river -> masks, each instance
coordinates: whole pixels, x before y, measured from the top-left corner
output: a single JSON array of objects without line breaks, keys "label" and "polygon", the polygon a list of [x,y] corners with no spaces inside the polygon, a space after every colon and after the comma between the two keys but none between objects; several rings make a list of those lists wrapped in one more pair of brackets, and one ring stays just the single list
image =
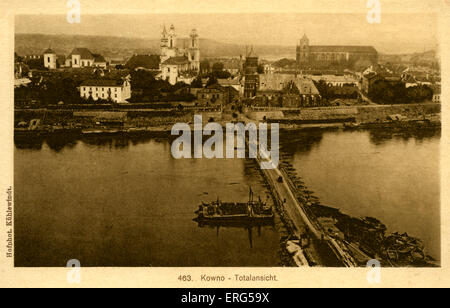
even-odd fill
[{"label": "river", "polygon": [[[37,141],[32,143],[15,142],[15,266],[65,266],[68,260],[77,259],[85,266],[280,266],[280,236],[278,226],[264,226],[260,230],[231,227],[200,227],[193,221],[194,213],[201,201],[228,200],[245,202],[248,198],[249,186],[258,195],[266,199],[267,192],[256,165],[251,160],[225,159],[188,159],[176,160],[171,157],[169,140],[162,138],[139,138],[107,137],[93,138]],[[407,232],[422,239],[431,255],[439,259],[440,226],[439,221],[439,135],[435,133],[420,135],[374,134],[367,131],[352,132],[311,130],[299,133],[281,134],[281,151],[294,165],[308,187],[314,191],[324,204],[340,208],[343,212],[355,216],[370,216],[378,218],[393,231]]]},{"label": "river", "polygon": [[322,204],[338,208],[344,213],[356,217],[375,217],[386,225],[389,232],[406,232],[411,236],[420,238],[425,244],[426,252],[436,259],[440,260],[440,174],[439,170],[440,136],[439,131],[405,132],[389,132],[378,130],[371,131],[330,131],[326,132],[312,131],[282,136],[281,150],[292,164],[307,186],[320,200]]}]

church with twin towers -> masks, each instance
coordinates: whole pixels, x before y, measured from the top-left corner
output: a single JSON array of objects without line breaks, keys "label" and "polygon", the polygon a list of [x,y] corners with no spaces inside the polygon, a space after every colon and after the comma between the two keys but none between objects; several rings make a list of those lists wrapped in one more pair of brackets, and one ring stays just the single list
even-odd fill
[{"label": "church with twin towers", "polygon": [[193,72],[200,72],[200,51],[199,36],[196,29],[192,29],[189,35],[188,44],[183,38],[183,47],[178,47],[179,43],[177,40],[177,36],[174,25],[170,26],[169,31],[164,24],[161,36],[160,49],[161,47],[161,58],[160,67],[163,79],[168,80],[172,85],[183,80],[185,75],[192,75]]}]

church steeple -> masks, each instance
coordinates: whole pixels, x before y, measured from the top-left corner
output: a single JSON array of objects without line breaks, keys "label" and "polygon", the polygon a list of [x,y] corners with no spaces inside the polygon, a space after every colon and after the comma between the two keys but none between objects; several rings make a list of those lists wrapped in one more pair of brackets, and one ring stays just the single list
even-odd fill
[{"label": "church steeple", "polygon": [[307,36],[305,35],[307,34],[304,34],[300,41],[300,46],[308,46],[309,44],[309,40]]},{"label": "church steeple", "polygon": [[[164,49],[168,47],[168,40],[166,27],[164,24],[163,29],[163,30],[161,34],[161,43],[160,45],[161,49]],[[164,54],[164,50],[162,50],[162,54]]]},{"label": "church steeple", "polygon": [[176,48],[177,44],[176,43],[176,39],[175,28],[173,24],[172,24],[169,30],[168,38],[169,48]]},{"label": "church steeple", "polygon": [[296,56],[296,60],[298,68],[300,68],[304,66],[308,63],[309,63],[310,57],[310,51],[309,40],[305,33],[302,38],[301,38],[298,46],[297,47]]},{"label": "church steeple", "polygon": [[189,47],[192,48],[199,48],[199,37],[196,29],[192,29],[190,35],[190,42]]},{"label": "church steeple", "polygon": [[199,40],[199,36],[196,29],[192,29],[190,35],[190,39],[188,52],[189,54],[189,59],[191,63],[191,69],[193,70],[200,71],[200,51]]}]

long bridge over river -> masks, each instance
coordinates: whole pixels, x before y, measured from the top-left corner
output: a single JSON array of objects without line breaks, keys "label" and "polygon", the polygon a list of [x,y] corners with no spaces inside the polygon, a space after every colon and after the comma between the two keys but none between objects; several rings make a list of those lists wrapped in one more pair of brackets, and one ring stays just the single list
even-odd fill
[{"label": "long bridge over river", "polygon": [[[255,159],[260,168],[262,163],[266,163],[272,164],[272,169],[261,169],[263,175],[276,202],[292,222],[294,229],[294,235],[299,239],[307,237],[309,240],[309,246],[305,248],[314,259],[315,263],[320,266],[345,267],[355,267],[359,266],[357,262],[349,251],[347,245],[344,245],[341,240],[334,238],[327,233],[314,217],[309,215],[305,208],[307,205],[300,201],[298,197],[298,192],[296,187],[287,173],[280,165],[275,165],[271,162],[269,153],[260,150],[258,156],[259,157]],[[364,259],[370,260],[370,258],[358,249],[352,249],[353,254],[358,254],[359,260]],[[246,137],[246,143],[248,147],[249,142]]]},{"label": "long bridge over river", "polygon": [[[347,252],[345,247],[338,243],[335,239],[331,237],[309,216],[305,210],[305,205],[300,202],[296,196],[293,184],[287,174],[277,167],[273,169],[264,169],[262,171],[275,199],[283,208],[295,227],[295,236],[299,238],[307,236],[313,241],[310,240],[312,253],[319,264],[325,266],[337,266],[356,267],[358,265],[351,255]],[[265,158],[258,158],[256,160],[260,166],[262,161],[269,159]]]}]

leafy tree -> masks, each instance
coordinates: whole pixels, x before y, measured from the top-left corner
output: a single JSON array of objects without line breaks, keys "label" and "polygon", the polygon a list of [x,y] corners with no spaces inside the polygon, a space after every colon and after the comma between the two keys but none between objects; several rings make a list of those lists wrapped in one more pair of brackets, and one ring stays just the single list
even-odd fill
[{"label": "leafy tree", "polygon": [[209,72],[210,70],[210,65],[209,61],[205,60],[200,62],[200,68],[201,72]]},{"label": "leafy tree", "polygon": [[206,87],[216,84],[218,84],[218,82],[217,78],[213,75],[211,75],[208,80]]},{"label": "leafy tree", "polygon": [[377,103],[384,104],[406,104],[411,103],[422,102],[426,100],[431,100],[433,95],[432,89],[425,85],[421,85],[413,87],[406,88],[404,83],[400,82],[396,82],[392,83],[388,81],[384,80],[379,80],[373,85],[369,95],[371,99]]},{"label": "leafy tree", "polygon": [[263,74],[264,72],[264,66],[261,64],[259,64],[257,68],[257,73],[259,74]]},{"label": "leafy tree", "polygon": [[314,81],[314,83],[322,98],[327,100],[331,98],[331,94],[329,90],[329,86],[327,84],[324,80],[320,80],[317,82],[318,81]]},{"label": "leafy tree", "polygon": [[421,102],[427,100],[431,100],[433,96],[433,91],[429,86],[425,85],[419,85],[414,87],[410,87],[406,89],[406,94],[408,98],[411,102]]},{"label": "leafy tree", "polygon": [[220,62],[216,62],[218,63],[214,63],[212,67],[212,71],[214,72],[218,72],[223,71],[224,67],[224,64]]},{"label": "leafy tree", "polygon": [[156,86],[155,80],[154,73],[147,71],[143,70],[139,70],[137,71],[132,71],[131,74],[131,78],[132,82],[131,83],[132,89],[152,89]]},{"label": "leafy tree", "polygon": [[201,88],[203,87],[202,83],[202,79],[201,76],[197,76],[193,81],[191,84],[191,87],[194,88]]},{"label": "leafy tree", "polygon": [[295,67],[296,65],[296,61],[295,59],[291,59],[283,58],[273,63],[273,66],[276,67],[282,68],[289,67]]},{"label": "leafy tree", "polygon": [[227,71],[214,71],[209,75],[212,76],[213,76],[218,79],[227,79],[231,77],[231,73],[230,73]]},{"label": "leafy tree", "polygon": [[45,70],[46,68],[44,66],[44,60],[42,59],[30,59],[25,62],[31,70],[32,69],[41,70]]}]

